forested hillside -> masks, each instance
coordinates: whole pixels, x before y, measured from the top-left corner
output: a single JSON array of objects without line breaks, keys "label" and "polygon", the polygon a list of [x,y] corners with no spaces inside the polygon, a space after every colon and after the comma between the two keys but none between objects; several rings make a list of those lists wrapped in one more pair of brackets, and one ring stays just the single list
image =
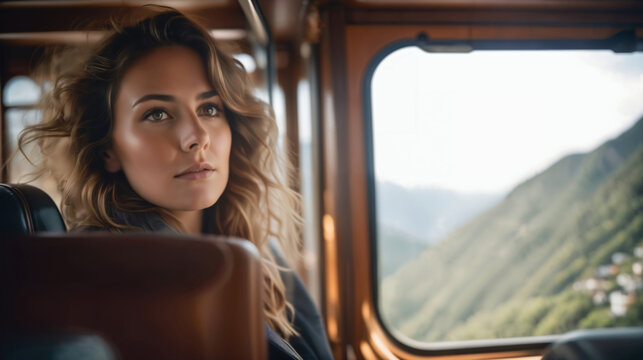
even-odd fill
[{"label": "forested hillside", "polygon": [[[380,288],[380,309],[385,322],[413,339],[428,341],[520,336],[561,333],[577,328],[634,324],[643,325],[643,307],[640,276],[632,272],[633,264],[642,260],[633,255],[637,247],[643,246],[643,119],[627,131],[588,154],[576,154],[565,157],[540,174],[516,187],[502,202],[454,231],[443,240],[425,249],[422,254],[385,279]],[[628,313],[617,316],[610,313],[610,302],[614,293],[621,294]],[[589,279],[599,284],[599,288],[584,288]],[[608,266],[610,273],[600,272]],[[607,299],[600,299],[600,290]]]}]

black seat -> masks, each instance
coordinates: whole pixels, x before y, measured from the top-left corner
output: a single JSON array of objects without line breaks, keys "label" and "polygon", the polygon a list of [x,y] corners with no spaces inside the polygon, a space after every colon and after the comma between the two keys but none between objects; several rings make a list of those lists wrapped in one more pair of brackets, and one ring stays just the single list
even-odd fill
[{"label": "black seat", "polygon": [[9,334],[5,334],[8,338],[0,349],[0,358],[6,360],[46,360],[55,359],[78,360],[115,360],[118,358],[114,351],[106,341],[99,336],[90,334],[81,333],[59,332],[47,332],[45,333],[32,333],[27,336],[23,335]]},{"label": "black seat", "polygon": [[[0,344],[0,358],[14,360],[63,358],[73,360],[87,359],[98,360],[106,360],[115,359],[112,349],[103,339],[96,335],[80,332],[58,331],[54,332],[48,331],[16,333],[15,329],[2,328],[1,334],[4,340]],[[25,235],[43,232],[66,232],[66,226],[58,209],[52,199],[43,191],[36,187],[25,184],[0,184],[0,233],[6,236],[17,235]],[[3,303],[2,311],[6,311],[7,304]],[[4,293],[2,298],[7,300],[8,294]]]},{"label": "black seat", "polygon": [[65,224],[57,207],[50,197],[43,191],[34,186],[23,184],[0,184],[0,233],[11,234],[30,234],[40,232],[65,232],[66,228]]},{"label": "black seat", "polygon": [[614,359],[625,360],[638,360],[643,359],[643,328],[637,328],[590,329],[573,331],[562,336],[546,350],[542,360],[610,360]]}]

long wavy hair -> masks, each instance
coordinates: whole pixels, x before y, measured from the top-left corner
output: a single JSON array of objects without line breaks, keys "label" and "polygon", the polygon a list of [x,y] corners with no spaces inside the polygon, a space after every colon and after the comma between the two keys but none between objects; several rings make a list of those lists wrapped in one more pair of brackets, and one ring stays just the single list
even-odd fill
[{"label": "long wavy hair", "polygon": [[[110,208],[133,212],[155,212],[181,230],[181,226],[167,211],[146,201],[133,191],[122,172],[112,174],[105,170],[104,152],[112,146],[113,106],[122,76],[131,64],[157,47],[178,45],[190,48],[202,59],[209,81],[222,99],[232,135],[228,183],[217,203],[204,211],[204,221],[213,233],[249,239],[261,252],[264,277],[264,311],[268,325],[287,338],[297,334],[292,325],[294,311],[286,298],[284,284],[279,274],[280,267],[275,260],[269,244],[275,238],[291,260],[296,256],[300,237],[299,195],[287,186],[291,169],[286,157],[277,152],[278,132],[272,108],[254,96],[250,79],[241,64],[222,50],[205,28],[174,9],[155,10],[151,16],[126,24],[111,21],[110,32],[99,43],[86,48],[65,49],[49,59],[39,77],[49,87],[41,102],[43,121],[26,129],[18,139],[21,152],[30,143],[37,143],[43,155],[40,171],[65,172],[58,177],[58,187],[62,197],[61,210],[70,227],[94,227],[116,231],[128,231],[128,226],[119,223],[110,216]],[[52,166],[51,159],[55,159],[57,170]]]}]

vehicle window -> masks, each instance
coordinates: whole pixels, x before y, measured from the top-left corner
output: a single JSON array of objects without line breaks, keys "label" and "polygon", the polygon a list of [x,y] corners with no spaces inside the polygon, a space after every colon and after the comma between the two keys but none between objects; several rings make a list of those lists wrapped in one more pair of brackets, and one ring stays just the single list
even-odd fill
[{"label": "vehicle window", "polygon": [[[6,128],[5,137],[8,152],[7,179],[8,183],[30,182],[35,186],[39,187],[46,191],[54,200],[58,204],[60,197],[54,179],[50,174],[46,174],[34,180],[34,172],[35,168],[32,163],[26,160],[22,153],[17,152],[18,138],[22,130],[26,127],[41,122],[41,112],[36,107],[41,95],[41,87],[30,78],[26,76],[15,76],[7,82],[3,91],[2,101],[5,108],[4,119]],[[23,150],[34,163],[42,160],[36,145],[32,143]]]},{"label": "vehicle window", "polygon": [[377,295],[380,317],[391,332],[405,338],[426,342],[473,340],[560,334],[577,329],[643,325],[643,100],[643,54],[602,51],[475,51],[471,53],[428,53],[412,46],[390,53],[376,68],[371,83],[372,139],[374,186]]},{"label": "vehicle window", "polygon": [[13,106],[35,105],[40,97],[40,87],[32,80],[28,77],[24,76],[16,76],[8,81],[3,92],[3,104],[8,107]]},{"label": "vehicle window", "polygon": [[305,279],[308,291],[318,308],[320,304],[320,276],[319,271],[320,267],[318,255],[320,238],[319,234],[320,224],[319,201],[315,195],[319,190],[319,178],[318,145],[314,130],[317,126],[317,120],[313,116],[313,111],[311,84],[307,79],[303,79],[298,82],[297,91],[297,97],[299,144],[299,165],[300,189],[302,204],[302,215],[304,222],[302,232],[303,237],[302,252],[303,266],[299,274]]}]

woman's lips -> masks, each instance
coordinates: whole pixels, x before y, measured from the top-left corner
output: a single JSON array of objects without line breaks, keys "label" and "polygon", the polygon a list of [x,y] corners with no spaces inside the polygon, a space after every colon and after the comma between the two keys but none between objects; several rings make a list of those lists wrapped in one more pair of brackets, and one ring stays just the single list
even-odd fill
[{"label": "woman's lips", "polygon": [[207,163],[196,163],[173,177],[180,179],[204,179],[210,177],[214,172],[214,167]]},{"label": "woman's lips", "polygon": [[175,176],[175,178],[180,179],[191,180],[204,179],[208,178],[214,174],[214,170],[206,169],[201,169],[199,170],[191,171],[180,174]]}]

